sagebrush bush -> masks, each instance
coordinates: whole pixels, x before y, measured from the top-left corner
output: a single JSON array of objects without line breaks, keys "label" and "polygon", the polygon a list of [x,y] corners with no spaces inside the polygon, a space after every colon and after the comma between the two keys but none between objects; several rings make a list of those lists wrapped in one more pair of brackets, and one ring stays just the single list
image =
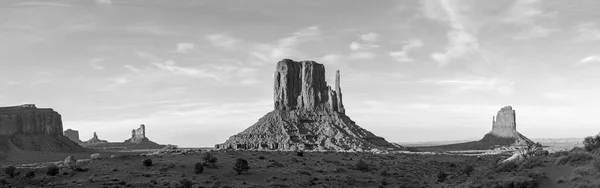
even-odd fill
[{"label": "sagebrush bush", "polygon": [[442,171],[440,171],[436,174],[437,182],[444,182],[446,179],[448,175],[448,174]]},{"label": "sagebrush bush", "polygon": [[188,179],[183,179],[178,183],[180,183],[182,188],[192,188],[194,183]]},{"label": "sagebrush bush", "polygon": [[558,158],[556,162],[557,165],[574,164],[582,164],[586,163],[594,158],[592,154],[584,152],[570,152],[568,155],[564,156]]},{"label": "sagebrush bush", "polygon": [[470,174],[474,171],[474,167],[470,165],[466,165],[468,166],[464,166],[461,170],[462,173],[468,176],[470,176]]},{"label": "sagebrush bush", "polygon": [[520,169],[531,169],[537,167],[543,167],[545,163],[545,158],[540,156],[532,156],[534,157],[530,157],[522,161],[519,166]]},{"label": "sagebrush bush", "polygon": [[600,171],[600,159],[595,159],[593,163],[593,167],[598,171]]},{"label": "sagebrush bush", "polygon": [[508,161],[500,164],[496,167],[495,166],[494,172],[511,172],[516,170],[520,167],[519,166],[516,161]]},{"label": "sagebrush bush", "polygon": [[206,154],[205,152],[201,158],[205,161],[203,162],[208,165],[209,164],[214,167],[218,160],[217,157],[209,152],[206,152]]},{"label": "sagebrush bush", "polygon": [[247,160],[240,158],[238,158],[235,163],[233,169],[237,172],[238,176],[243,171],[247,172],[250,167],[249,168],[248,162]]},{"label": "sagebrush bush", "polygon": [[297,151],[296,150],[296,155],[299,157],[303,157],[304,155],[304,151],[299,151],[301,150]]},{"label": "sagebrush bush", "polygon": [[583,142],[585,150],[589,152],[590,151],[596,150],[600,148],[600,135],[595,135],[597,136],[589,136],[584,139]]},{"label": "sagebrush bush", "polygon": [[144,159],[143,161],[143,165],[146,166],[152,166],[153,163],[151,159]]},{"label": "sagebrush bush", "polygon": [[28,171],[25,176],[27,178],[34,178],[35,176],[35,171]]},{"label": "sagebrush bush", "polygon": [[59,167],[54,164],[51,164],[51,165],[47,167],[46,172],[47,175],[50,176],[54,176],[58,175],[60,170]]},{"label": "sagebrush bush", "polygon": [[9,176],[11,178],[15,177],[17,175],[16,172],[16,168],[13,166],[9,166],[4,169],[5,174]]},{"label": "sagebrush bush", "polygon": [[195,166],[195,173],[198,174],[204,173],[203,172],[204,169],[202,163],[196,163]]},{"label": "sagebrush bush", "polygon": [[355,165],[356,170],[363,171],[361,172],[366,172],[370,170],[370,165],[362,160],[363,159],[359,159]]}]

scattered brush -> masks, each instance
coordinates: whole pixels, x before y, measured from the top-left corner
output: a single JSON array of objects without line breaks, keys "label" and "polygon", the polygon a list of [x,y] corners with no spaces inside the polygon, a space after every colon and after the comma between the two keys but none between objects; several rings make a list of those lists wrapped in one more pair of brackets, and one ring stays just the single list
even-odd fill
[{"label": "scattered brush", "polygon": [[12,166],[9,166],[4,169],[5,174],[9,176],[11,178],[15,177],[17,175],[16,171],[16,167]]},{"label": "scattered brush", "polygon": [[195,172],[196,174],[200,174],[203,173],[204,168],[202,164],[203,163],[196,163],[194,167],[195,167]]},{"label": "scattered brush", "polygon": [[54,164],[52,164],[48,166],[46,170],[46,174],[49,176],[55,176],[59,174],[59,170],[60,171],[58,166]]},{"label": "scattered brush", "polygon": [[247,160],[240,158],[238,158],[235,163],[233,168],[237,173],[239,176],[243,170],[244,171],[247,172],[250,167],[249,168],[248,162]]},{"label": "scattered brush", "polygon": [[152,166],[153,163],[151,159],[146,159],[144,160],[143,161],[143,165],[146,166]]}]

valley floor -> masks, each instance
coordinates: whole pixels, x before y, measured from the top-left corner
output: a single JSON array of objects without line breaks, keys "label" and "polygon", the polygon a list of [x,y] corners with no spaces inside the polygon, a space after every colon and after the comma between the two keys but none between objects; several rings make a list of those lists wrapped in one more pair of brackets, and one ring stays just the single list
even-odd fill
[{"label": "valley floor", "polygon": [[[74,155],[79,160],[75,168],[61,167],[59,175],[51,176],[46,174],[47,166],[51,163],[38,163],[38,165],[19,165],[15,162],[17,176],[11,178],[4,172],[0,177],[0,187],[126,187],[277,187],[446,187],[583,187],[600,185],[600,163],[597,155],[581,151],[565,152],[531,158],[522,162],[497,165],[496,162],[507,156],[478,156],[402,154],[343,153],[327,152],[307,152],[301,157],[295,152],[221,151],[210,151],[218,159],[215,165],[207,165],[201,174],[195,174],[195,163],[203,163],[202,156],[208,151],[186,150],[182,152],[170,152],[154,155],[141,155],[133,153],[102,153],[103,159],[89,161],[89,153]],[[239,175],[232,169],[237,158],[246,159],[251,168]],[[152,160],[152,166],[145,166],[142,161],[146,159]],[[51,157],[64,159],[68,154],[57,154]],[[31,170],[36,177],[25,177]]]}]

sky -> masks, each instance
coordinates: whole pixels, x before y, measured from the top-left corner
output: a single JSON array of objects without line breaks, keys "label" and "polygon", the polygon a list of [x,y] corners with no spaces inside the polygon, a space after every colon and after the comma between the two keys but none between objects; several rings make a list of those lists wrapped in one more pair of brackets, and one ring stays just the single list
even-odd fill
[{"label": "sky", "polygon": [[156,142],[187,147],[212,146],[249,127],[273,108],[273,74],[277,62],[283,59],[310,60],[325,64],[328,82],[333,83],[335,69],[340,71],[346,114],[360,126],[391,142],[410,142],[478,139],[491,130],[492,118],[500,108],[511,104],[517,113],[517,130],[529,138],[585,137],[600,132],[600,96],[600,0],[498,0],[492,1],[470,0],[397,0],[360,1],[346,0],[311,1],[263,0],[250,1],[218,0],[0,0],[0,107],[31,103],[43,108],[52,108],[62,115],[64,128],[78,130],[83,141],[91,138],[94,131],[103,139],[116,142],[128,139],[133,129],[145,123],[147,137]]}]

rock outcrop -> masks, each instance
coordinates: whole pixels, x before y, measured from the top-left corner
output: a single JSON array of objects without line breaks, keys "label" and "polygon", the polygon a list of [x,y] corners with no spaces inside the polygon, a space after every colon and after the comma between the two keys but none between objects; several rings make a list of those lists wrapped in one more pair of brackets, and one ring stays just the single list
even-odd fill
[{"label": "rock outcrop", "polygon": [[142,123],[138,129],[136,129],[132,130],[132,136],[131,138],[124,141],[124,143],[129,144],[150,144],[159,145],[151,141],[147,138],[145,133],[146,133],[145,125],[143,124]]},{"label": "rock outcrop", "polygon": [[529,146],[535,143],[529,139],[521,134],[516,130],[516,113],[511,106],[506,106],[498,111],[497,116],[493,117],[492,124],[492,130],[484,136],[484,138],[479,141],[488,142],[494,142],[494,140],[506,140],[497,144],[505,146],[506,145],[521,147]]},{"label": "rock outcrop", "polygon": [[533,147],[535,143],[521,134],[516,129],[516,113],[511,106],[506,106],[499,110],[496,116],[493,117],[492,124],[492,130],[484,136],[481,140],[463,143],[454,144],[438,146],[424,147],[418,148],[419,150],[426,151],[455,150],[478,150],[501,149],[515,149]]},{"label": "rock outcrop", "polygon": [[360,127],[345,114],[345,108],[343,104],[340,83],[340,72],[336,71],[336,78],[335,91],[325,82],[325,70],[324,65],[311,61],[296,62],[288,59],[278,62],[274,78],[274,110],[268,113],[256,123],[240,133],[230,137],[225,143],[215,145],[215,149],[252,149],[275,150],[294,150],[298,149],[309,150],[363,151],[374,150],[402,150],[407,148],[389,142]]},{"label": "rock outcrop", "polygon": [[79,143],[83,143],[82,142],[79,137],[79,132],[76,130],[69,129],[65,130],[63,134],[68,138],[73,141],[79,144]]},{"label": "rock outcrop", "polygon": [[8,153],[11,149],[38,151],[69,152],[79,151],[83,150],[83,148],[63,135],[63,127],[61,115],[52,109],[48,108],[38,108],[32,104],[25,104],[25,105],[6,107],[0,107],[0,152]]},{"label": "rock outcrop", "polygon": [[95,144],[102,143],[106,143],[109,141],[104,140],[100,140],[97,135],[95,131],[93,134],[93,137],[87,141],[83,142],[86,144]]}]

